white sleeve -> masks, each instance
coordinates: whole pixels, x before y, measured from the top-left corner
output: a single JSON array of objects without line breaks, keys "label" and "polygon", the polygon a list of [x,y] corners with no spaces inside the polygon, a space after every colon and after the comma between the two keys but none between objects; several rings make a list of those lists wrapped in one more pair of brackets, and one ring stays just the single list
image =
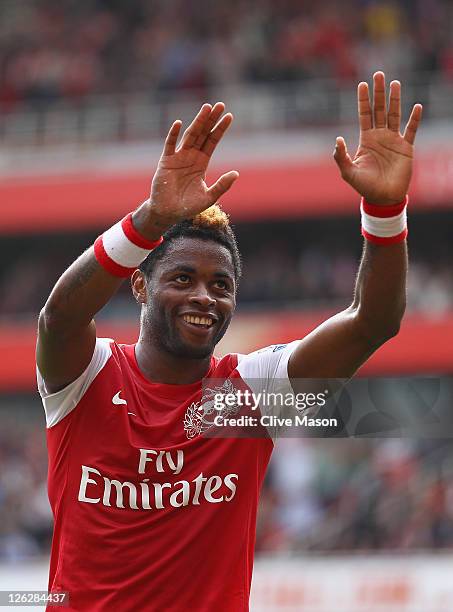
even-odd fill
[{"label": "white sleeve", "polygon": [[[254,352],[247,355],[238,355],[238,364],[237,369],[242,379],[257,397],[261,397],[263,392],[270,395],[282,393],[283,397],[293,396],[294,392],[291,385],[288,374],[288,360],[301,341],[296,340],[288,344],[272,345]],[[261,414],[277,414],[281,410],[260,401],[259,406]],[[275,426],[267,426],[268,433],[274,442],[278,436],[279,428]]]},{"label": "white sleeve", "polygon": [[[300,340],[296,340],[288,344],[272,345],[256,351],[247,355],[239,355],[237,369],[242,379],[254,393],[274,393],[293,394],[293,390],[288,375],[288,362],[291,355],[299,344]],[[267,412],[262,405],[262,412]]]},{"label": "white sleeve", "polygon": [[111,351],[110,344],[112,340],[104,338],[97,338],[95,347],[91,361],[83,373],[74,381],[62,389],[54,393],[49,393],[46,388],[44,380],[37,367],[37,376],[38,390],[42,400],[45,412],[47,428],[51,428],[59,422],[71,412],[77,405],[97,375],[105,365],[111,355]]},{"label": "white sleeve", "polygon": [[237,369],[240,374],[242,379],[248,384],[254,380],[260,381],[262,386],[265,383],[268,390],[275,384],[282,385],[287,385],[291,389],[287,369],[289,359],[292,353],[299,344],[300,340],[296,340],[288,344],[272,345],[256,351],[247,355],[238,355],[238,364]]}]

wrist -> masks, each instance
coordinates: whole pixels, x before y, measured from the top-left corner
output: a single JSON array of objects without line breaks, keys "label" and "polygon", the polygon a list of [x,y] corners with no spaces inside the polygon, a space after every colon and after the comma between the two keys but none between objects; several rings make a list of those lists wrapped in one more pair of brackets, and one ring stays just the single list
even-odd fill
[{"label": "wrist", "polygon": [[372,197],[368,198],[366,195],[362,195],[362,199],[368,204],[374,206],[386,207],[393,206],[400,204],[405,201],[406,195],[402,195],[399,199],[377,199]]},{"label": "wrist", "polygon": [[132,222],[135,229],[146,239],[152,241],[158,240],[167,229],[173,224],[170,219],[164,217],[156,212],[155,208],[149,199],[132,213]]},{"label": "wrist", "polygon": [[362,196],[361,203],[362,229],[362,234],[367,240],[376,244],[384,245],[393,244],[404,241],[408,235],[406,210],[408,201],[407,194],[403,201],[396,204],[388,205],[382,205],[372,204],[368,202]]},{"label": "wrist", "polygon": [[151,239],[148,236],[141,233],[133,222],[133,213],[129,213],[126,217],[114,225],[97,238],[94,244],[94,254],[99,264],[111,275],[124,278],[131,275],[147,257],[151,251],[159,246],[164,239],[161,235],[155,239]]}]

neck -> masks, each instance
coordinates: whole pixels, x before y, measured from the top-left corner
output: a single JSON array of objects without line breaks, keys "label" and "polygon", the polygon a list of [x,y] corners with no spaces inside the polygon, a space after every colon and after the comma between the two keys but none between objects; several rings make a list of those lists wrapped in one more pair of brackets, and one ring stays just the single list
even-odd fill
[{"label": "neck", "polygon": [[146,378],[154,382],[179,385],[190,384],[199,381],[208,373],[210,366],[211,356],[204,358],[194,359],[179,357],[173,355],[161,349],[156,343],[146,339],[141,335],[135,347],[135,352],[137,363],[141,371]]}]

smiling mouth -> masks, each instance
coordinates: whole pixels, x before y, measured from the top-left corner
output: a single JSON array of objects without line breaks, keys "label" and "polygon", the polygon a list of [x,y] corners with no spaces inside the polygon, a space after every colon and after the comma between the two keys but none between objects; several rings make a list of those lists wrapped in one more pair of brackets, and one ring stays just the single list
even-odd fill
[{"label": "smiling mouth", "polygon": [[202,337],[211,333],[212,330],[216,329],[218,320],[209,316],[185,314],[180,318],[182,318],[183,326],[193,335]]},{"label": "smiling mouth", "polygon": [[195,327],[208,329],[214,324],[214,320],[211,317],[205,316],[184,315],[183,320],[190,325]]}]

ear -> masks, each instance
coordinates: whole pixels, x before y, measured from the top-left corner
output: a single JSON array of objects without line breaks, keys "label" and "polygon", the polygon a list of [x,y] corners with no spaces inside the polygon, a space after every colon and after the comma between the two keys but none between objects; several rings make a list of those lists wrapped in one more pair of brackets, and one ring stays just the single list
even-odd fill
[{"label": "ear", "polygon": [[131,278],[131,282],[132,292],[137,303],[142,304],[147,303],[147,297],[146,282],[145,275],[137,268],[133,273]]}]

